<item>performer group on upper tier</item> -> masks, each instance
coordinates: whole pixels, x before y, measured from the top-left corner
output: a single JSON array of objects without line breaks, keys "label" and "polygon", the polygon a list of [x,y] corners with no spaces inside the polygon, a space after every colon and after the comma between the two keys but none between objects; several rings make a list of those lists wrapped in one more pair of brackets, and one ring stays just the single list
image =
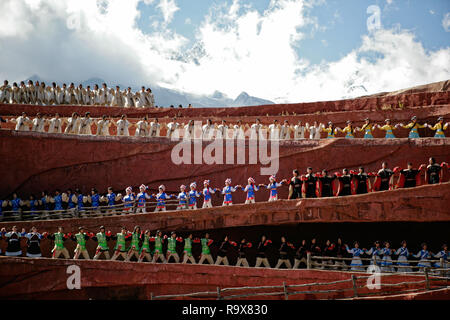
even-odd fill
[{"label": "performer group on upper tier", "polygon": [[[351,139],[355,138],[374,139],[373,132],[377,130],[385,131],[385,139],[396,138],[395,131],[399,128],[409,129],[409,138],[420,138],[418,128],[428,128],[436,132],[434,138],[445,138],[445,131],[449,128],[450,122],[444,123],[444,117],[439,117],[434,125],[424,124],[419,123],[415,115],[408,124],[399,123],[392,125],[390,119],[386,119],[384,124],[378,124],[367,118],[361,127],[356,126],[349,120],[344,128],[336,127],[331,121],[326,125],[315,122],[311,125],[307,122],[304,126],[301,120],[293,126],[286,119],[281,126],[277,120],[268,126],[262,124],[259,118],[254,124],[244,124],[239,119],[236,124],[228,124],[226,120],[222,120],[220,124],[215,123],[209,118],[204,125],[200,126],[201,136],[195,133],[196,125],[193,119],[185,123],[179,123],[175,116],[169,123],[160,123],[158,118],[149,119],[146,115],[135,123],[130,122],[125,114],[116,120],[104,115],[100,118],[93,118],[89,111],[82,115],[75,112],[68,118],[62,117],[57,113],[53,116],[39,113],[31,120],[24,111],[21,116],[8,120],[15,123],[15,131],[26,131],[83,135],[110,136],[110,128],[116,128],[114,132],[118,136],[130,136],[130,128],[136,127],[134,135],[138,137],[159,137],[162,129],[166,129],[165,138],[183,138],[187,139],[200,138],[207,140],[214,139],[244,139],[248,137],[252,139],[287,140],[320,139],[323,132],[327,139],[337,138],[339,134]],[[93,124],[97,129],[93,132]]]},{"label": "performer group on upper tier", "polygon": [[[307,267],[308,252],[315,259],[310,264],[311,268],[359,271],[365,271],[366,267],[361,258],[365,256],[371,259],[367,268],[375,265],[379,267],[381,272],[404,272],[423,271],[425,267],[445,268],[449,267],[448,261],[449,257],[448,247],[445,243],[437,253],[431,252],[425,242],[417,249],[410,251],[405,240],[401,242],[398,248],[394,249],[389,241],[375,241],[369,249],[361,248],[359,242],[355,241],[351,247],[340,238],[333,242],[327,239],[321,246],[314,237],[309,243],[302,239],[297,246],[287,240],[287,236],[282,236],[276,245],[264,235],[253,244],[245,237],[241,237],[239,241],[234,241],[226,235],[214,241],[207,232],[202,238],[194,237],[192,233],[187,234],[183,237],[174,231],[167,235],[158,229],[154,234],[149,230],[141,230],[140,226],[135,226],[132,231],[128,231],[126,227],[122,227],[120,232],[114,234],[102,225],[96,233],[87,231],[85,227],[80,226],[76,233],[64,232],[63,227],[59,227],[53,232],[46,231],[40,234],[35,226],[28,232],[24,229],[19,232],[17,226],[13,226],[12,230],[1,229],[0,238],[7,242],[6,256],[23,256],[20,240],[24,237],[27,241],[26,257],[42,257],[40,242],[53,240],[52,259],[56,259],[61,256],[66,259],[70,259],[71,255],[65,245],[66,240],[73,241],[76,245],[72,258],[76,260],[80,258],[91,259],[86,243],[93,240],[97,245],[93,256],[93,260],[99,260],[103,254],[105,260],[116,260],[120,258],[125,261],[175,263],[207,264],[224,265],[230,265],[229,254],[233,249],[237,255],[236,266],[249,267],[248,254],[256,255],[255,267],[271,268],[267,255],[269,247],[273,247],[272,251],[278,250],[278,260],[274,268],[280,268],[283,264],[288,269],[296,269],[300,267]],[[192,250],[195,245],[199,245],[201,249],[201,255],[196,259]],[[109,241],[116,241],[111,258]],[[214,245],[217,253],[214,260],[211,249]],[[351,258],[351,263],[347,264],[345,259],[338,258]],[[411,262],[417,263],[417,268],[413,268]],[[294,266],[290,263],[294,257]],[[317,261],[317,257],[326,257]],[[437,261],[430,261],[430,259],[440,259]]]},{"label": "performer group on upper tier", "polygon": [[[140,192],[134,192],[131,186],[126,188],[124,194],[114,192],[112,187],[108,188],[106,194],[100,195],[96,188],[92,188],[90,194],[83,194],[78,188],[74,190],[68,189],[65,193],[57,189],[52,195],[46,191],[42,191],[39,197],[31,194],[28,199],[23,199],[15,192],[10,199],[0,200],[0,217],[7,212],[12,215],[22,212],[27,212],[31,218],[55,218],[64,217],[60,213],[64,212],[65,217],[73,217],[81,215],[145,213],[150,209],[152,199],[155,206],[154,211],[166,211],[168,206],[176,205],[176,210],[188,210],[200,208],[212,208],[212,196],[222,197],[222,206],[233,205],[233,194],[237,192],[244,192],[246,196],[245,204],[255,203],[256,193],[266,192],[268,202],[277,201],[279,188],[289,187],[289,199],[311,198],[359,195],[374,192],[392,190],[398,188],[410,188],[426,184],[437,184],[443,181],[444,173],[448,171],[448,165],[445,161],[439,164],[431,157],[428,165],[423,164],[418,168],[414,168],[412,163],[408,163],[406,168],[396,167],[392,170],[388,168],[387,162],[382,162],[381,168],[376,172],[366,173],[364,167],[360,167],[357,171],[345,169],[331,174],[326,170],[316,173],[309,166],[304,174],[300,174],[298,169],[293,170],[291,179],[277,179],[275,175],[270,176],[267,183],[257,183],[253,177],[248,178],[246,185],[237,184],[233,185],[231,178],[226,179],[222,187],[213,187],[210,180],[205,180],[202,187],[198,187],[196,182],[180,186],[179,193],[168,194],[164,185],[158,186],[158,193],[151,193],[149,187],[143,184],[138,188]],[[199,198],[203,198],[203,203],[199,205]],[[425,182],[421,181],[424,172]],[[394,179],[397,173],[399,178]]]},{"label": "performer group on upper tier", "polygon": [[89,84],[85,89],[81,83],[77,86],[72,82],[68,87],[65,82],[61,87],[53,81],[51,86],[47,85],[43,82],[28,80],[26,85],[22,80],[19,85],[14,81],[12,87],[6,79],[1,87],[0,85],[0,103],[11,104],[50,105],[73,105],[96,106],[107,106],[131,108],[151,108],[155,107],[155,100],[151,89],[142,86],[140,90],[135,92],[129,87],[125,90],[121,90],[119,85],[114,88],[109,88],[105,82],[100,86],[96,83],[92,89]]}]

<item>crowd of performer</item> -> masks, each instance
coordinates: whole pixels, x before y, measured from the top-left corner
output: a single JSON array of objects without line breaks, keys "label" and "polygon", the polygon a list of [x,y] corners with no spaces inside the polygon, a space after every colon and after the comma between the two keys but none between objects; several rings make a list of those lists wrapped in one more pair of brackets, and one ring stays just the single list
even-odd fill
[{"label": "crowd of performer", "polygon": [[[24,111],[22,115],[10,121],[16,124],[15,131],[28,131],[87,135],[110,136],[110,126],[116,127],[116,136],[130,136],[130,128],[135,127],[135,136],[144,137],[160,137],[161,129],[166,128],[165,137],[172,138],[201,138],[206,140],[213,139],[244,139],[248,137],[254,139],[285,140],[320,139],[325,133],[327,139],[332,139],[341,134],[350,139],[355,138],[373,139],[374,130],[386,131],[385,138],[389,139],[396,138],[395,130],[399,128],[405,128],[409,130],[408,138],[420,138],[418,128],[428,128],[436,132],[434,138],[445,138],[445,132],[448,128],[450,123],[444,123],[444,117],[439,117],[434,125],[424,124],[419,123],[415,115],[407,125],[400,123],[393,125],[390,119],[386,119],[384,125],[377,124],[367,118],[361,127],[355,127],[351,121],[347,121],[346,127],[342,129],[330,122],[326,125],[315,122],[311,125],[307,123],[303,125],[301,121],[292,126],[287,119],[280,125],[277,120],[268,126],[262,124],[259,118],[252,124],[243,124],[240,120],[235,124],[228,124],[226,120],[222,120],[220,124],[215,123],[210,119],[200,126],[201,132],[199,136],[195,133],[196,125],[193,119],[185,123],[179,123],[176,117],[167,123],[160,123],[158,118],[150,119],[146,115],[134,123],[129,121],[126,115],[122,115],[119,119],[113,119],[104,115],[100,118],[92,118],[89,111],[82,115],[75,112],[68,118],[60,117],[58,113],[52,116],[39,113],[31,120]],[[92,129],[93,124],[97,126],[96,133]]]},{"label": "crowd of performer", "polygon": [[[396,250],[389,241],[375,241],[369,249],[361,248],[357,240],[351,247],[338,238],[335,243],[328,239],[321,245],[314,237],[308,244],[306,240],[300,241],[295,247],[284,235],[276,245],[264,235],[254,244],[244,237],[238,241],[234,241],[227,236],[213,240],[207,232],[202,238],[194,237],[192,233],[181,236],[174,231],[168,235],[159,230],[152,234],[151,230],[141,230],[140,226],[135,226],[131,232],[124,226],[119,233],[114,234],[102,225],[96,233],[87,231],[84,227],[80,226],[76,232],[64,232],[63,227],[58,227],[54,233],[48,231],[41,233],[34,226],[27,232],[23,228],[20,233],[15,225],[10,232],[3,228],[0,235],[7,243],[6,256],[23,256],[20,239],[25,237],[27,241],[26,257],[42,257],[40,242],[52,240],[54,244],[52,251],[52,258],[56,259],[61,256],[66,259],[70,259],[71,255],[65,245],[65,241],[74,241],[76,245],[72,258],[77,260],[81,256],[85,259],[91,258],[86,246],[88,241],[95,241],[97,246],[93,256],[94,260],[100,259],[103,254],[105,260],[116,260],[120,258],[125,261],[175,263],[207,264],[224,265],[230,265],[228,257],[231,250],[236,250],[237,256],[236,266],[250,267],[247,256],[252,250],[252,256],[256,255],[255,267],[271,268],[267,254],[268,247],[273,246],[278,252],[278,260],[274,268],[279,268],[283,265],[288,269],[295,269],[307,266],[308,252],[314,259],[310,259],[310,268],[329,268],[340,270],[365,271],[366,267],[361,258],[365,256],[371,259],[367,264],[379,266],[382,272],[405,272],[422,271],[424,267],[448,268],[449,253],[447,244],[442,245],[441,250],[436,253],[431,252],[425,242],[421,245],[420,250],[410,251],[404,239]],[[195,259],[192,248],[198,244],[201,248],[201,255]],[[112,258],[110,254],[109,241],[115,241]],[[417,259],[417,268],[412,269],[410,263],[412,258]],[[217,255],[214,260],[211,250],[211,246],[216,246]],[[350,265],[344,260],[331,258],[351,258]],[[430,259],[440,259],[436,262],[430,262]],[[327,257],[324,259],[318,259],[314,257]],[[295,260],[292,267],[292,256]]]},{"label": "crowd of performer", "polygon": [[[47,191],[43,191],[39,197],[32,195],[27,199],[22,199],[15,192],[10,199],[0,201],[0,217],[3,211],[14,212],[26,211],[31,215],[36,214],[36,217],[42,218],[39,212],[64,211],[75,216],[75,212],[90,211],[90,214],[98,212],[126,214],[131,213],[146,213],[150,206],[150,200],[156,201],[154,211],[166,211],[168,205],[176,205],[176,210],[196,209],[200,207],[199,198],[203,198],[202,208],[211,208],[214,195],[223,198],[222,206],[228,206],[233,205],[233,193],[240,191],[246,194],[245,204],[255,203],[256,193],[266,190],[269,202],[278,200],[278,188],[289,187],[289,199],[328,197],[357,195],[372,192],[392,190],[398,188],[409,188],[419,186],[423,184],[436,184],[442,182],[444,171],[448,170],[448,166],[445,162],[438,164],[434,158],[429,158],[429,165],[422,164],[419,168],[414,168],[411,163],[407,163],[407,168],[396,167],[392,170],[388,168],[387,162],[383,162],[381,168],[376,172],[366,173],[362,166],[356,171],[346,169],[330,174],[326,169],[314,174],[310,166],[304,174],[300,174],[297,169],[293,171],[292,178],[277,180],[275,175],[270,176],[267,183],[256,183],[255,178],[249,177],[246,185],[233,185],[230,178],[226,179],[222,188],[213,187],[210,180],[205,180],[202,187],[198,187],[196,182],[181,186],[178,194],[167,194],[165,185],[158,186],[158,193],[151,193],[148,186],[142,184],[139,188],[139,192],[134,192],[133,187],[127,187],[124,194],[114,192],[112,187],[108,188],[106,194],[102,195],[93,187],[90,194],[84,194],[78,189],[69,189],[65,193],[58,189],[51,196]],[[422,172],[425,176],[425,182],[421,181]],[[172,198],[171,204],[166,203]],[[399,178],[394,179],[397,173]],[[56,214],[48,217],[57,217]]]},{"label": "crowd of performer", "polygon": [[74,105],[97,106],[108,106],[132,108],[142,108],[155,107],[155,103],[154,96],[150,88],[141,87],[140,91],[135,92],[129,87],[125,90],[121,90],[119,85],[114,88],[109,88],[105,82],[100,86],[96,83],[93,88],[88,85],[85,89],[82,84],[75,86],[73,82],[68,86],[64,83],[61,87],[54,82],[50,86],[42,82],[36,81],[33,85],[33,81],[29,80],[26,85],[22,80],[19,85],[15,81],[12,87],[6,79],[1,87],[0,85],[0,103],[13,104],[48,105]]}]

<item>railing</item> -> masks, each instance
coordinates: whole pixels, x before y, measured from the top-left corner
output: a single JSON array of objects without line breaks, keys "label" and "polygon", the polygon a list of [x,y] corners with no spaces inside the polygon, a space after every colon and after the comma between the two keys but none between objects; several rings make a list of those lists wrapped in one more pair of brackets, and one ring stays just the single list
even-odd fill
[{"label": "railing", "polygon": [[[48,220],[63,219],[78,218],[101,217],[117,215],[121,215],[134,214],[138,212],[141,213],[141,208],[145,208],[145,212],[154,212],[157,206],[157,202],[151,202],[147,201],[144,207],[138,207],[135,201],[131,207],[126,207],[126,204],[122,204],[94,207],[90,206],[84,207],[80,210],[77,205],[75,208],[60,210],[45,210],[23,211],[22,210],[16,211],[3,211],[0,215],[0,222],[5,221],[16,221],[39,220]],[[173,211],[177,209],[179,201],[176,199],[172,199],[166,200],[166,211]]]},{"label": "railing", "polygon": [[[369,292],[370,288],[366,281],[373,276],[357,276],[353,274],[350,279],[327,282],[321,282],[292,285],[286,285],[285,281],[282,286],[266,286],[244,287],[226,288],[222,289],[218,286],[216,291],[208,291],[182,294],[164,295],[156,296],[151,293],[150,300],[161,300],[193,298],[225,300],[260,297],[281,297],[288,301],[290,296],[301,295],[326,295],[330,296],[339,293],[345,293],[344,299],[387,295],[393,295],[417,292],[425,292],[442,288],[446,288],[448,283],[449,277],[438,277],[430,275],[429,268],[425,268],[424,278],[417,281],[405,281],[397,283],[379,283],[380,288]],[[324,289],[314,288],[314,290],[301,290],[304,288],[343,285],[348,283],[348,286],[337,289]],[[396,291],[385,290],[389,288],[396,288],[399,287],[406,287],[405,289]],[[382,274],[383,278],[399,274]],[[357,285],[360,280],[365,280],[365,285]],[[244,293],[226,294],[240,291]],[[415,287],[411,289],[406,289],[411,286]],[[438,271],[443,271],[439,268]],[[342,299],[343,297],[336,297]]]},{"label": "railing", "polygon": [[[422,261],[416,260],[390,260],[391,265],[387,266],[382,264],[383,260],[381,258],[377,259],[373,258],[360,258],[361,261],[368,261],[370,265],[355,266],[364,269],[371,265],[375,265],[384,273],[396,273],[407,274],[421,272],[428,268],[429,272],[434,272],[437,270],[445,270],[441,272],[443,276],[448,273],[450,275],[446,270],[450,270],[450,263],[441,257],[439,260],[431,259],[423,260],[422,262],[430,264],[430,267],[425,267],[411,264],[418,264]],[[346,271],[353,266],[348,265],[336,264],[337,261],[341,261],[345,263],[345,261],[352,261],[354,258],[344,258],[321,256],[312,256],[309,252],[307,255],[307,269],[319,268],[320,269],[329,269],[333,270],[346,269],[340,271]],[[335,263],[319,263],[312,260],[327,260]],[[399,269],[409,269],[413,270],[418,269],[416,272],[399,271]],[[383,271],[383,267],[391,268],[395,271],[391,271],[384,269]],[[440,267],[434,267],[433,264],[439,262]],[[406,266],[402,265],[399,265],[399,263],[407,263],[410,264]],[[447,266],[449,267],[442,268],[442,266]],[[354,272],[359,270],[350,270]],[[394,270],[397,269],[397,272]]]},{"label": "railing", "polygon": [[[182,140],[199,140],[210,141],[213,139],[223,139],[215,133],[211,136],[200,134],[196,134],[193,136],[184,134],[184,128],[180,128],[178,134],[173,133],[170,137],[166,135],[149,135],[148,133],[144,136],[135,135],[136,130],[132,135],[129,129],[129,135],[119,135],[118,133],[106,135],[98,135],[95,133],[90,134],[58,132],[49,132],[45,131],[41,132],[28,130],[30,131],[10,129],[8,130],[23,133],[35,133],[52,136],[57,135],[73,136],[103,138],[108,139],[112,137],[146,138],[165,138],[170,141],[170,140],[175,139],[175,141]],[[282,138],[272,138],[267,130],[266,133],[261,136],[257,135],[258,139],[263,139],[269,141],[278,141],[279,143],[290,142],[300,142],[304,143],[306,141],[315,142],[329,140],[322,131],[321,133],[323,137],[310,139],[309,135],[305,134],[304,138],[296,138],[294,133],[289,134],[289,136]],[[240,136],[237,137],[233,129],[229,127],[227,136],[222,138],[226,140],[241,140]],[[250,140],[253,135],[250,129],[245,129],[250,133],[245,133],[243,140]],[[430,135],[424,135],[416,139],[429,138],[433,138],[435,133],[431,131]],[[396,135],[394,139],[405,139],[409,136],[401,136]],[[371,140],[386,140],[386,137],[375,137]],[[341,136],[337,136],[332,139],[346,139],[345,134]],[[356,133],[354,139],[367,139],[363,137],[365,133],[361,133],[362,136],[356,138]],[[132,125],[138,122],[131,121]],[[101,118],[92,118],[94,120]],[[9,128],[3,128],[7,130]]]},{"label": "railing", "polygon": [[[75,208],[70,209],[56,210],[52,209],[46,210],[36,210],[32,211],[19,209],[18,211],[4,211],[0,212],[0,222],[5,221],[14,221],[58,219],[95,217],[128,214],[132,214],[137,212],[141,213],[143,208],[145,208],[145,213],[154,212],[157,206],[156,202],[147,200],[144,207],[138,207],[136,201],[134,201],[132,207],[125,207],[125,203],[120,204],[94,207],[90,206],[85,206],[80,210],[77,204]],[[165,200],[166,206],[166,211],[170,211],[179,210],[179,199],[170,199]],[[197,209],[201,209],[202,207],[198,201],[197,204]],[[180,210],[188,210],[191,208],[187,207]],[[326,259],[323,257],[314,257],[318,259]]]}]

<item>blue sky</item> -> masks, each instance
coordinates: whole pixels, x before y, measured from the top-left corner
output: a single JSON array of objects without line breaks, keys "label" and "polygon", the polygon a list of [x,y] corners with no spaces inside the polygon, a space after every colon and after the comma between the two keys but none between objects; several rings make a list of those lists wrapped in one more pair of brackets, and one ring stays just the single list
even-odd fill
[{"label": "blue sky", "polygon": [[[331,61],[339,59],[361,44],[361,37],[367,33],[366,21],[369,15],[365,12],[370,5],[378,5],[381,10],[381,26],[386,29],[399,28],[411,30],[427,50],[437,50],[450,46],[450,33],[445,30],[442,23],[445,14],[450,12],[450,0],[392,0],[390,4],[385,0],[328,0],[310,9],[310,15],[317,17],[317,22],[322,28],[315,31],[312,25],[308,28],[310,32],[302,42],[302,48],[298,50],[298,54],[307,59],[312,63],[319,63],[324,60]],[[194,42],[198,28],[204,21],[205,17],[211,8],[220,4],[227,3],[231,5],[232,1],[204,0],[177,0],[176,4],[179,9],[174,14],[173,20],[168,26],[191,41],[190,45]],[[137,8],[141,11],[141,15],[137,22],[138,27],[146,33],[152,33],[154,29],[151,24],[156,21],[162,22],[163,18],[157,7],[158,3],[146,4],[141,2]],[[255,9],[262,15],[269,5],[270,0],[241,0],[242,5],[248,5]]]},{"label": "blue sky", "polygon": [[417,85],[450,79],[450,0],[258,0],[69,0],[1,0],[0,5],[0,77],[13,81],[22,80],[34,74],[57,81],[76,82],[96,77],[115,83],[134,86],[144,85],[159,86],[195,94],[210,95],[218,90],[233,99],[243,91],[251,95],[281,103],[340,99],[387,91],[393,91]]}]

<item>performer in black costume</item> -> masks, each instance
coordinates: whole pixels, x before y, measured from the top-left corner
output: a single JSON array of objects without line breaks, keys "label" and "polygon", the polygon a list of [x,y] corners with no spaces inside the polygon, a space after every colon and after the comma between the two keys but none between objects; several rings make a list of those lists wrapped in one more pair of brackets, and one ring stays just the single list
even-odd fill
[{"label": "performer in black costume", "polygon": [[31,232],[26,234],[25,236],[27,239],[27,251],[26,256],[29,257],[42,257],[42,254],[40,246],[40,241],[44,238],[42,237],[44,236],[37,232],[36,226],[35,228],[34,225],[31,229]]},{"label": "performer in black costume", "polygon": [[356,185],[357,183],[356,190],[356,194],[364,194],[368,193],[371,188],[370,187],[370,181],[368,175],[364,172],[364,168],[360,166],[358,174],[355,174],[354,177],[356,180]]},{"label": "performer in black costume", "polygon": [[382,165],[382,169],[378,170],[377,176],[374,183],[374,190],[379,191],[383,191],[390,190],[390,189],[393,184],[393,178],[394,172],[391,170],[387,168],[387,162],[383,162]]},{"label": "performer in black costume", "polygon": [[270,268],[270,265],[267,258],[266,254],[266,250],[268,246],[268,245],[272,243],[272,241],[267,239],[265,235],[263,235],[260,242],[259,243],[257,248],[256,261],[255,267],[259,267],[262,263],[266,268]]},{"label": "performer in black costume", "polygon": [[297,199],[302,198],[302,181],[300,180],[299,173],[297,169],[296,168],[293,172],[293,176],[291,179],[289,189],[289,198],[287,199]]},{"label": "performer in black costume", "polygon": [[437,184],[441,181],[442,177],[442,167],[438,164],[436,163],[435,158],[431,157],[429,160],[429,164],[427,167],[426,173],[427,179],[428,184]]},{"label": "performer in black costume", "polygon": [[313,171],[311,167],[307,167],[307,173],[304,178],[303,181],[303,193],[305,194],[305,198],[316,198],[317,181],[317,177],[313,174]]},{"label": "performer in black costume", "polygon": [[352,184],[353,174],[349,174],[349,170],[347,169],[343,169],[343,174],[340,176],[338,176],[339,183],[339,187],[338,196],[347,196],[352,195]]},{"label": "performer in black costume", "polygon": [[336,175],[330,176],[328,175],[328,171],[326,170],[322,170],[322,174],[321,177],[318,177],[319,189],[321,198],[322,197],[333,197],[334,195],[334,182],[337,178]]}]

